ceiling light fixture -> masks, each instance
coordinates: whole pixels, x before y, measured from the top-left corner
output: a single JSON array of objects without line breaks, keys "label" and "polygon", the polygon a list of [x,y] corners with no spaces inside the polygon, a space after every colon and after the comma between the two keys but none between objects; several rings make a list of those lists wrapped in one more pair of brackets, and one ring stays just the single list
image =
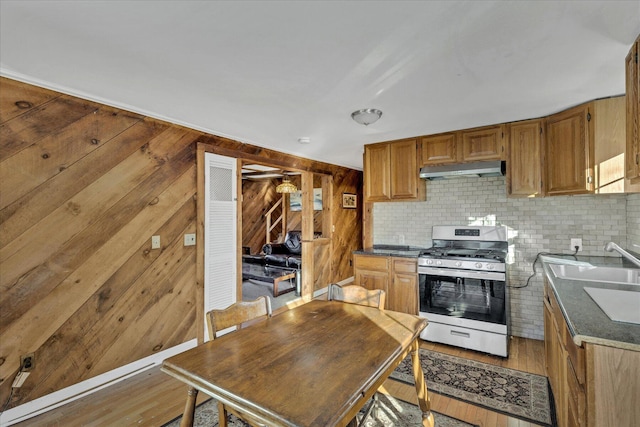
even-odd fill
[{"label": "ceiling light fixture", "polygon": [[358,123],[367,126],[377,121],[382,115],[382,111],[376,109],[372,109],[363,109],[355,111],[351,115],[352,119]]},{"label": "ceiling light fixture", "polygon": [[279,193],[293,193],[298,191],[296,186],[292,183],[290,182],[289,177],[285,174],[283,177],[283,182],[276,187],[276,192]]},{"label": "ceiling light fixture", "polygon": [[310,144],[311,142],[311,138],[309,137],[301,137],[297,139],[300,144]]}]

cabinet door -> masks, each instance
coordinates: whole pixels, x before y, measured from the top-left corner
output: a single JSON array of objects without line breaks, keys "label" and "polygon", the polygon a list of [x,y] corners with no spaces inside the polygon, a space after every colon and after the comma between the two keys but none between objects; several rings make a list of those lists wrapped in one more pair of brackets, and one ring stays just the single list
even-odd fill
[{"label": "cabinet door", "polygon": [[447,133],[424,137],[421,140],[421,166],[430,165],[434,165],[449,164],[458,162],[457,133]]},{"label": "cabinet door", "polygon": [[[366,270],[356,270],[355,277],[355,283],[368,289],[373,290],[382,289],[388,296],[389,290],[389,273],[387,272],[372,271]],[[389,307],[388,306],[388,300],[385,304],[385,308]]]},{"label": "cabinet door", "polygon": [[543,305],[544,335],[545,363],[546,372],[549,379],[550,385],[555,394],[557,387],[557,372],[556,363],[554,359],[557,352],[558,343],[555,339],[556,334],[553,323],[553,318],[550,306],[546,298]]},{"label": "cabinet door", "polygon": [[[389,258],[382,256],[354,255],[354,274],[355,284],[362,286],[368,289],[383,289],[388,296],[389,288]],[[388,298],[385,306],[388,306]]]},{"label": "cabinet door", "polygon": [[638,56],[640,49],[640,35],[633,45],[626,59],[626,161],[625,176],[633,183],[640,182],[640,77],[640,66],[638,60]]},{"label": "cabinet door", "polygon": [[417,165],[417,141],[414,139],[405,141],[389,143],[391,172],[390,177],[391,199],[414,199],[418,197],[418,193],[419,171]]},{"label": "cabinet door", "polygon": [[543,120],[531,120],[510,125],[509,134],[507,172],[506,182],[509,196],[518,197],[538,197],[544,195],[542,174],[543,166]]},{"label": "cabinet door", "polygon": [[390,144],[375,144],[373,145],[365,146],[364,171],[364,193],[365,201],[382,201],[389,200],[391,196],[390,181]]},{"label": "cabinet door", "polygon": [[466,162],[492,160],[501,160],[503,155],[504,148],[503,143],[504,130],[502,125],[498,125],[474,130],[462,131],[462,161]]},{"label": "cabinet door", "polygon": [[388,310],[398,311],[407,313],[417,315],[419,310],[418,303],[419,299],[418,294],[418,284],[417,261],[403,258],[392,258],[392,276],[387,303]]},{"label": "cabinet door", "polygon": [[567,425],[570,426],[582,427],[586,426],[586,395],[584,390],[579,383],[573,366],[569,358],[567,360],[567,365],[566,369],[567,379],[567,393],[568,397],[567,412]]},{"label": "cabinet door", "polygon": [[587,117],[589,113],[588,103],[551,116],[547,120],[546,145],[546,154],[545,158],[547,173],[546,187],[548,195],[584,194],[593,191],[592,178],[593,162],[592,148],[588,138]]},{"label": "cabinet door", "polygon": [[594,190],[595,194],[610,193],[628,193],[640,191],[640,179],[636,185],[625,179],[626,121],[626,100],[624,96],[601,99],[591,102],[590,111],[592,115],[589,125],[589,135],[594,147]]},{"label": "cabinet door", "polygon": [[556,408],[556,415],[559,427],[563,427],[567,426],[568,401],[567,369],[568,355],[564,347],[564,333],[566,328],[560,308],[554,294],[545,283],[544,314],[545,344],[545,354],[547,373],[551,387]]}]

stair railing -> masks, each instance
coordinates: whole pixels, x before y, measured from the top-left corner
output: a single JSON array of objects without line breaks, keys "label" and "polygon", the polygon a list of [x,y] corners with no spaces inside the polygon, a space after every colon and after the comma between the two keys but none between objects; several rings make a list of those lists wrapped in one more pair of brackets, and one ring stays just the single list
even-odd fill
[{"label": "stair railing", "polygon": [[[271,231],[275,228],[281,223],[282,229],[282,236],[286,235],[286,211],[284,202],[285,196],[284,194],[269,210],[265,215],[266,219],[266,244],[271,243]],[[273,221],[272,220],[272,215],[276,208],[282,205],[282,207],[280,216]]]}]

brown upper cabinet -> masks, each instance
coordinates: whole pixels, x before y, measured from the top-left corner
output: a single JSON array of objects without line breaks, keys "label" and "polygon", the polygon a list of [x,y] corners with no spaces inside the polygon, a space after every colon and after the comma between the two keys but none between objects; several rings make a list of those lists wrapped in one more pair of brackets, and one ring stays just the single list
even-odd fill
[{"label": "brown upper cabinet", "polygon": [[496,160],[504,160],[504,125],[498,125],[461,131],[462,147],[462,161],[466,162]]},{"label": "brown upper cabinet", "polygon": [[544,162],[546,171],[546,195],[561,195],[591,193],[623,193],[640,191],[640,179],[637,185],[630,180],[625,179],[625,97],[621,96],[592,101],[550,116],[546,120],[546,138],[544,142],[546,146]]},{"label": "brown upper cabinet", "polygon": [[364,164],[364,194],[365,202],[420,200],[424,200],[426,192],[424,182],[420,180],[417,153],[417,139],[409,139],[397,141],[365,145]]},{"label": "brown upper cabinet", "polygon": [[640,191],[640,179],[633,181],[625,178],[626,120],[626,114],[625,110],[626,96],[621,96],[593,101],[590,108],[592,117],[589,123],[589,138],[594,146],[594,193],[628,193]]},{"label": "brown upper cabinet", "polygon": [[457,145],[458,135],[455,131],[454,132],[446,133],[422,137],[421,140],[421,166],[428,165],[436,165],[457,163],[459,162],[458,153],[458,143]]},{"label": "brown upper cabinet", "polygon": [[504,144],[505,130],[504,125],[489,126],[426,136],[422,137],[420,141],[421,149],[421,161],[420,166],[431,165],[443,165],[447,164],[494,160],[502,160],[504,155]]},{"label": "brown upper cabinet", "polygon": [[559,195],[588,193],[593,191],[593,146],[589,144],[588,129],[587,123],[590,118],[589,104],[584,104],[547,117],[546,150],[546,183],[548,195]]},{"label": "brown upper cabinet", "polygon": [[638,60],[638,55],[640,51],[640,35],[639,35],[626,58],[626,171],[625,176],[633,183],[640,183],[640,68]]},{"label": "brown upper cabinet", "polygon": [[542,173],[544,169],[543,159],[544,147],[544,119],[534,119],[510,124],[508,128],[507,171],[506,183],[508,195],[512,197],[539,197],[544,195],[544,183]]}]

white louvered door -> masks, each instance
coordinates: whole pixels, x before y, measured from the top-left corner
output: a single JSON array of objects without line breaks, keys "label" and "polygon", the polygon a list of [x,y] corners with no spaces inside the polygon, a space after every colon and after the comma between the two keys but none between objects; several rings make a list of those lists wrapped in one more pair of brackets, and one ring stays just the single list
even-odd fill
[{"label": "white louvered door", "polygon": [[[236,264],[237,249],[236,245],[237,221],[236,196],[237,181],[236,177],[237,159],[217,155],[210,153],[205,153],[205,219],[204,264],[205,296],[204,300],[205,308],[205,313],[212,309],[224,308],[236,302],[237,273]],[[205,320],[205,339],[209,340]]]}]

